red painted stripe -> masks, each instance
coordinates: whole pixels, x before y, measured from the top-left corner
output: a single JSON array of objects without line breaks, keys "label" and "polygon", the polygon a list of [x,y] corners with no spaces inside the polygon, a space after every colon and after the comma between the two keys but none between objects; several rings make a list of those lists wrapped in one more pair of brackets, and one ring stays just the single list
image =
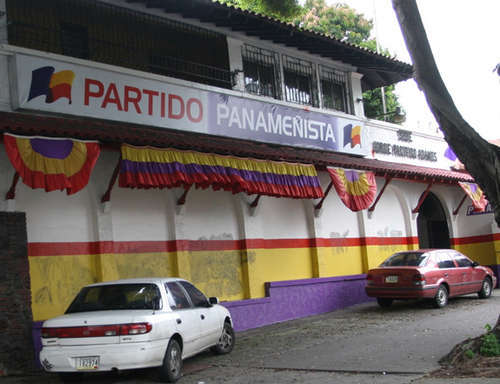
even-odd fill
[{"label": "red painted stripe", "polygon": [[291,239],[258,239],[236,240],[190,240],[168,241],[128,241],[114,242],[110,241],[96,242],[73,242],[69,243],[61,242],[54,243],[46,242],[34,242],[28,244],[28,253],[30,257],[42,256],[89,255],[111,253],[121,254],[144,253],[153,253],[183,251],[236,251],[246,249],[271,249],[290,248],[294,249],[320,247],[357,247],[365,245],[401,245],[418,244],[418,238],[414,237],[403,238],[391,237],[384,238],[371,237],[367,238],[345,238]]},{"label": "red painted stripe", "polygon": [[486,235],[474,236],[458,238],[454,238],[450,239],[452,245],[462,245],[478,243],[487,242],[491,242],[496,240],[500,240],[500,234],[488,234]]}]

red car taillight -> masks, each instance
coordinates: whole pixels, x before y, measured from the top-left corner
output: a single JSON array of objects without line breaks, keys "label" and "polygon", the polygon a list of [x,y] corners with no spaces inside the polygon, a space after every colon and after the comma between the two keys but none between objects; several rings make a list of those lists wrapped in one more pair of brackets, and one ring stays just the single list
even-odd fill
[{"label": "red car taillight", "polygon": [[72,338],[95,337],[116,336],[144,334],[150,332],[152,328],[152,324],[148,323],[133,323],[129,324],[106,325],[98,326],[69,327],[49,328],[42,328],[41,334],[42,338]]},{"label": "red car taillight", "polygon": [[413,276],[413,281],[414,285],[425,285],[426,283],[425,276],[419,273],[418,273]]}]

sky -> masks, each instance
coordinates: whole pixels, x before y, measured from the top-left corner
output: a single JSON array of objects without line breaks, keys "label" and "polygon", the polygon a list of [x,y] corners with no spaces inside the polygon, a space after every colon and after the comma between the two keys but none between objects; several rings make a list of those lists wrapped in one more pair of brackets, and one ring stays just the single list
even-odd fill
[{"label": "sky", "polygon": [[[486,140],[500,139],[500,77],[492,71],[500,60],[500,0],[417,0],[419,11],[439,70],[446,86],[463,118]],[[340,2],[346,3],[369,19],[376,20],[376,27],[372,32],[377,34],[380,45],[389,50],[398,60],[411,63],[397,19],[390,0],[328,0],[329,4]],[[428,107],[423,94],[418,88],[413,79],[396,84],[396,93],[403,108],[406,112],[405,129],[435,134],[438,126]]]}]

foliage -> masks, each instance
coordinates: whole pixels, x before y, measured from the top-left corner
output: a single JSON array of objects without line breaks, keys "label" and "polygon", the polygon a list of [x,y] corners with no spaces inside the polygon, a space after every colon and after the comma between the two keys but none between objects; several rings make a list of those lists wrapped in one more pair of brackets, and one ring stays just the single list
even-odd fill
[{"label": "foliage", "polygon": [[470,349],[469,349],[465,351],[465,356],[470,359],[473,359],[475,357],[475,353]]},{"label": "foliage", "polygon": [[[218,0],[219,2],[249,10],[285,21],[290,21],[299,27],[334,37],[339,40],[360,46],[376,52],[377,48],[376,40],[369,37],[373,27],[373,22],[365,18],[363,14],[358,13],[347,5],[339,3],[332,5],[327,5],[325,0],[306,0],[304,6],[299,5],[297,0]],[[382,117],[383,112],[381,90],[377,89],[363,93],[363,99],[366,116],[394,122],[392,116]],[[385,88],[386,106],[386,111],[394,111],[400,106],[397,96],[394,92],[395,87],[392,85]],[[388,51],[382,50],[382,54],[389,55]]]},{"label": "foliage", "polygon": [[485,327],[488,332],[480,338],[482,342],[480,349],[480,354],[484,356],[500,356],[500,343],[498,340],[496,335],[492,331],[492,326],[487,323]]},{"label": "foliage", "polygon": [[354,44],[364,46],[365,42],[369,41],[370,32],[373,27],[372,21],[364,18],[362,14],[358,14],[351,8],[344,4],[335,4],[331,6],[327,5],[325,0],[306,0],[304,5],[305,13],[298,18],[295,19],[295,23],[299,26],[332,36],[340,40]]},{"label": "foliage", "polygon": [[301,6],[299,5],[297,0],[218,0],[218,2],[237,7],[257,13],[269,16],[284,21],[290,21],[299,15],[303,10]]},{"label": "foliage", "polygon": [[[332,36],[342,41],[360,46],[376,52],[377,50],[377,44],[375,39],[370,39],[370,34],[374,23],[345,4],[335,4],[329,7],[326,3],[326,0],[306,0],[304,7],[306,12],[294,20],[295,24],[301,27]],[[392,116],[382,117],[383,111],[381,88],[373,90],[368,91],[363,94],[364,107],[366,116],[394,122]],[[394,92],[395,87],[392,85],[384,88],[386,103],[386,111],[395,111],[400,105],[397,96]],[[389,55],[388,50],[382,50],[383,55]]]}]

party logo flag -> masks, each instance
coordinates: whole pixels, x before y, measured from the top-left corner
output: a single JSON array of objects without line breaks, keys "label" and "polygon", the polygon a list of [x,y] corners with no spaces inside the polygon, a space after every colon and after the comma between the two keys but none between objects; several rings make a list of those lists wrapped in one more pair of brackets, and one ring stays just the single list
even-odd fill
[{"label": "party logo flag", "polygon": [[349,144],[351,148],[353,148],[357,145],[361,146],[361,126],[354,126],[351,124],[349,124],[344,127],[344,147]]},{"label": "party logo flag", "polygon": [[71,139],[17,136],[5,133],[4,140],[6,152],[13,166],[25,184],[32,188],[43,188],[47,192],[66,189],[68,195],[76,193],[87,185],[93,168],[100,153],[99,143],[94,141],[83,141]]},{"label": "party logo flag", "polygon": [[73,71],[69,70],[64,70],[59,72],[55,72],[55,68],[51,66],[45,66],[32,71],[32,77],[29,95],[27,102],[39,96],[45,95],[46,99],[45,100],[46,103],[52,103],[61,98],[67,98],[71,105],[71,91],[73,82],[75,75]]},{"label": "party logo flag", "polygon": [[474,207],[474,212],[484,212],[488,203],[488,201],[485,196],[484,193],[478,185],[474,183],[463,182],[459,182],[460,186],[471,199]]},{"label": "party logo flag", "polygon": [[342,201],[347,207],[353,211],[359,211],[370,207],[375,197],[377,190],[375,176],[373,172],[348,169],[336,168],[328,167],[327,170],[329,173],[334,187]]}]

